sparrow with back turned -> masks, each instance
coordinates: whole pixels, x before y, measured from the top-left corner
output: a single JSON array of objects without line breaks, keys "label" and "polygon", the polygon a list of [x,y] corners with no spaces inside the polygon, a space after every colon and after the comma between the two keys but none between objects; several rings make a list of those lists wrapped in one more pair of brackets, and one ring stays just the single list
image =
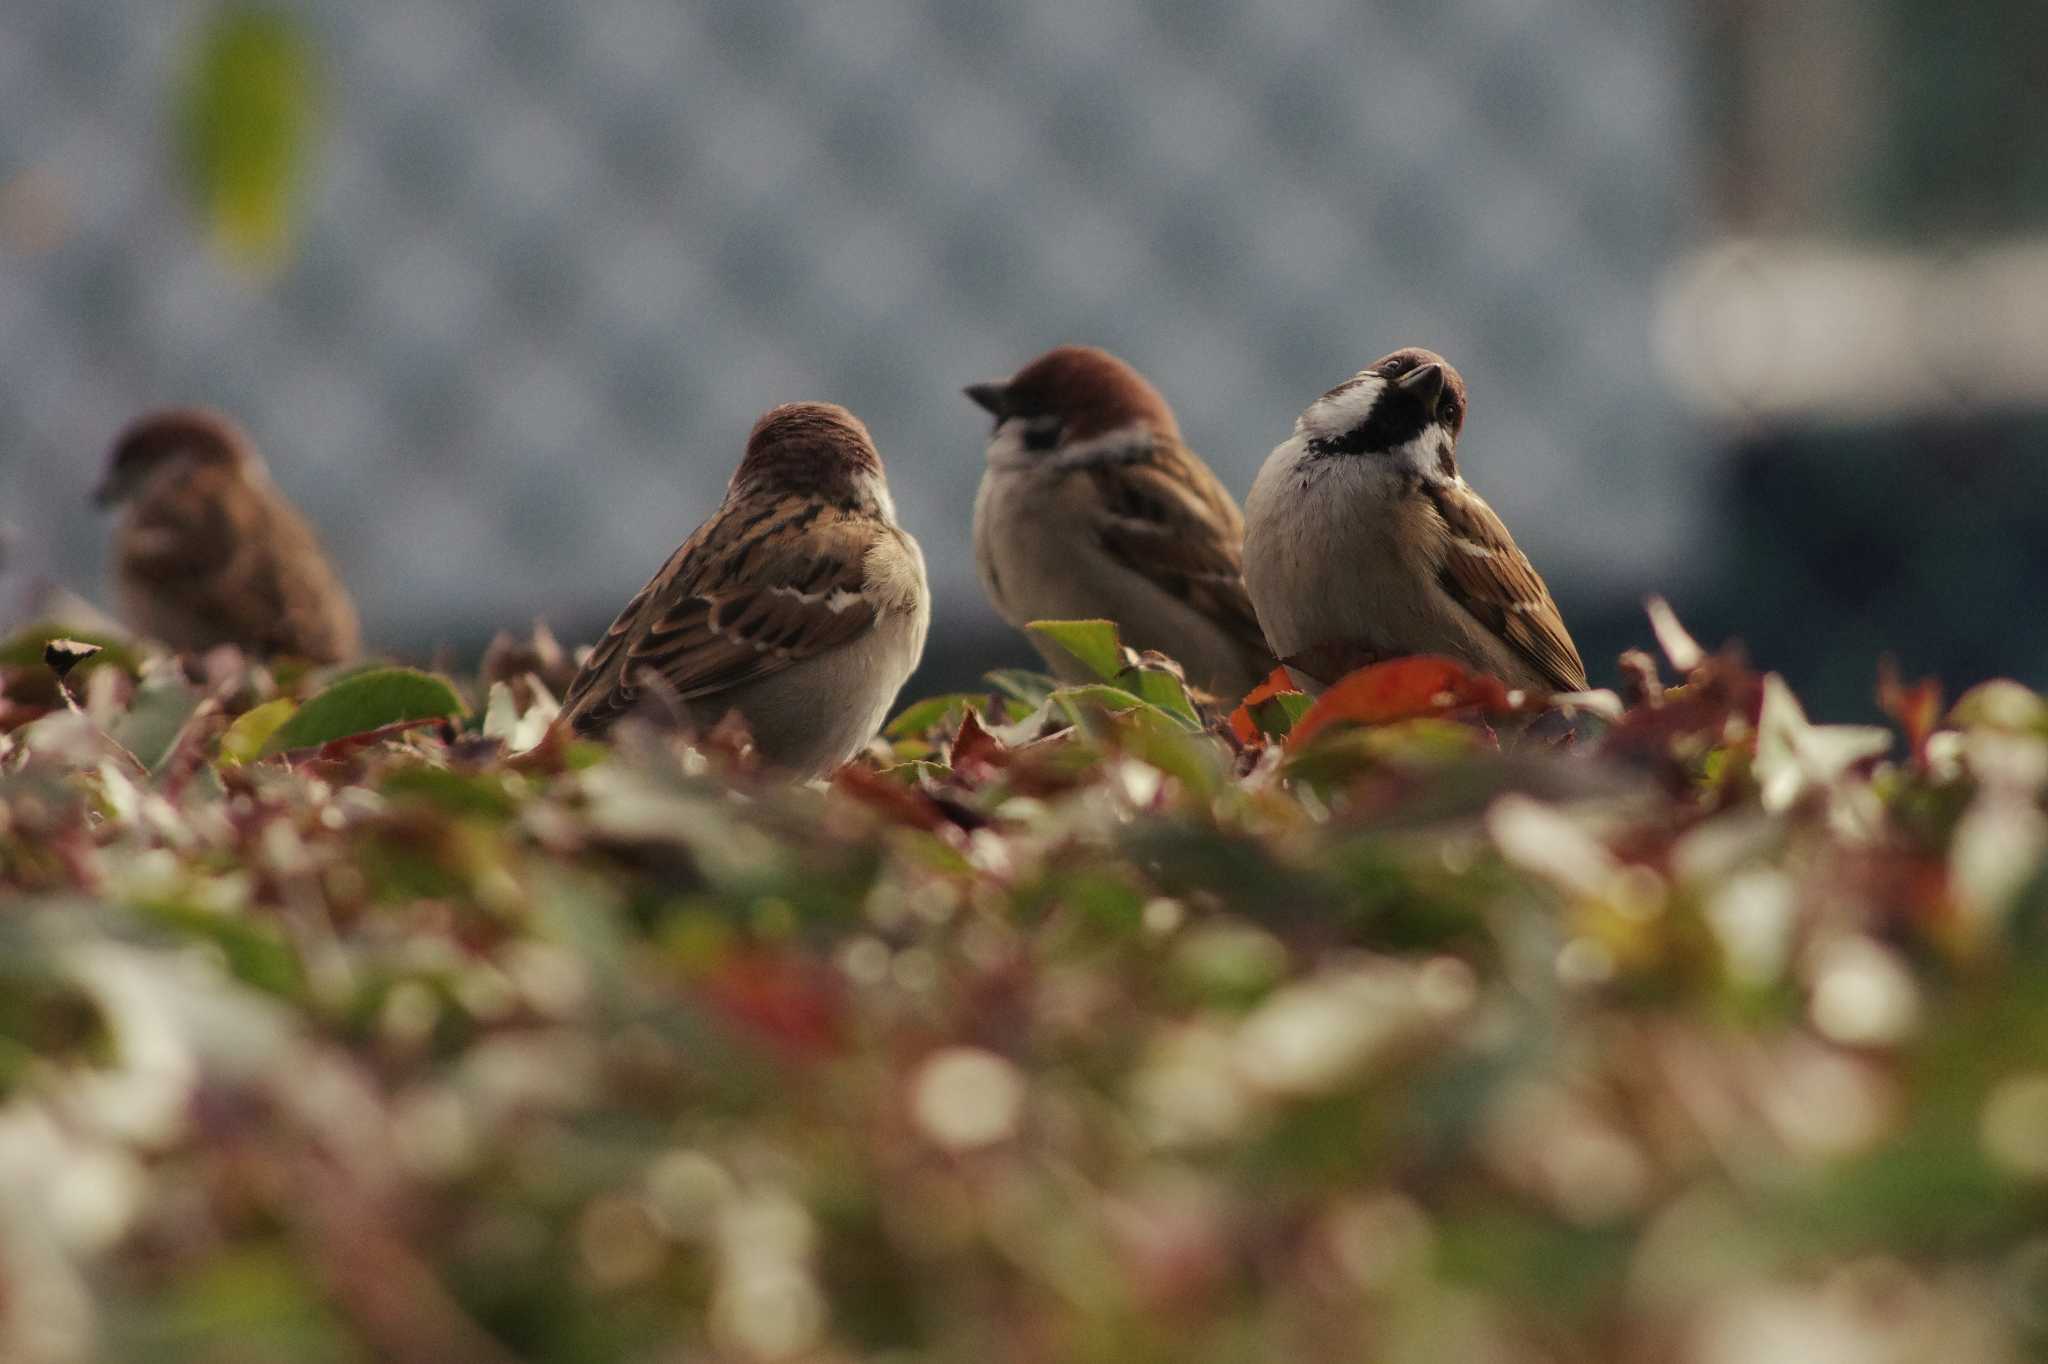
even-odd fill
[{"label": "sparrow with back turned", "polygon": [[[971,385],[964,391],[996,420],[974,511],[974,548],[981,582],[1000,616],[1018,629],[1035,620],[1107,617],[1116,623],[1126,645],[1161,652],[1179,661],[1192,684],[1221,698],[1236,700],[1274,667],[1242,580],[1243,519],[1229,492],[1184,442],[1171,410],[1158,390],[1127,363],[1096,347],[1063,346],[1042,355],[1008,380]],[[1079,660],[1034,635],[1031,640],[1056,674],[1070,681],[1093,680]]]},{"label": "sparrow with back turned", "polygon": [[351,658],[360,648],[359,623],[353,603],[310,528],[271,479],[250,438],[230,418],[205,408],[174,408],[155,412],[133,423],[117,440],[94,498],[101,506],[123,506],[112,544],[112,576],[122,612],[131,626],[184,652],[230,643],[264,656],[291,655],[326,664]]},{"label": "sparrow with back turned", "polygon": [[1548,589],[1499,518],[1459,474],[1455,451],[1466,413],[1465,381],[1447,361],[1427,349],[1409,348],[1394,352],[1313,402],[1265,463],[1247,500],[1246,581],[1266,636],[1302,683],[1316,689],[1354,665],[1402,655],[1438,653],[1497,677],[1511,687],[1543,692],[1584,690],[1584,667]]},{"label": "sparrow with back turned", "polygon": [[916,541],[897,526],[879,455],[865,426],[842,406],[805,401],[776,407],[758,420],[720,506],[626,606],[575,676],[557,723],[585,735],[599,735],[645,700],[681,708],[685,722],[705,728],[738,711],[767,764],[802,775],[823,775],[845,762],[872,738],[921,654],[931,614],[924,562]]}]

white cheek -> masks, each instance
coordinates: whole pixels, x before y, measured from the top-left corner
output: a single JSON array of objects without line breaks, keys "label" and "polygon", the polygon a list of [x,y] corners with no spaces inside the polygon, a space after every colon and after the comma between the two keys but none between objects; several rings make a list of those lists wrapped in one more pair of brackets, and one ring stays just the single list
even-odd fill
[{"label": "white cheek", "polygon": [[1314,440],[1333,440],[1364,424],[1386,387],[1384,378],[1359,376],[1355,379],[1353,386],[1333,397],[1319,399],[1304,412],[1300,420],[1301,430]]},{"label": "white cheek", "polygon": [[1439,476],[1442,458],[1452,446],[1449,431],[1440,425],[1431,424],[1420,435],[1389,452],[1389,457],[1398,468],[1423,476]]},{"label": "white cheek", "polygon": [[987,460],[991,466],[1006,468],[1017,467],[1034,462],[1034,456],[1026,447],[1025,422],[1019,418],[1008,418],[997,425],[987,448]]}]

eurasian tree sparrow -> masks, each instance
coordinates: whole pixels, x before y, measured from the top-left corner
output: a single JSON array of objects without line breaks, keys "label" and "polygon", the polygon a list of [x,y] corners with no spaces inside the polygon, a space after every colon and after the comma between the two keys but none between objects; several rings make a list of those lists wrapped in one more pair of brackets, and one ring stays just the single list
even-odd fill
[{"label": "eurasian tree sparrow", "polygon": [[897,526],[880,457],[864,424],[840,405],[806,402],[775,407],[757,422],[720,506],[626,606],[581,668],[566,694],[560,722],[587,736],[602,733],[646,696],[680,703],[689,722],[705,728],[737,709],[765,762],[802,775],[824,775],[844,763],[872,738],[921,655],[931,609],[923,557],[915,540]]},{"label": "eurasian tree sparrow", "polygon": [[1305,685],[1329,684],[1343,671],[1378,659],[1415,654],[1444,654],[1516,688],[1545,692],[1585,690],[1585,669],[1548,589],[1501,521],[1457,471],[1456,446],[1466,412],[1466,383],[1448,361],[1428,350],[1408,348],[1390,354],[1313,402],[1263,466],[1247,500],[1246,581],[1267,639]]},{"label": "eurasian tree sparrow", "polygon": [[[1233,499],[1209,468],[1186,446],[1171,410],[1157,389],[1123,360],[1094,347],[1062,346],[1039,357],[1007,381],[973,384],[964,392],[996,419],[974,511],[974,547],[980,579],[999,615],[1016,628],[1041,619],[1111,618],[1130,647],[1158,650],[1179,661],[1191,684],[1232,701],[1260,682],[1274,666],[1242,581],[1243,520]],[[1086,668],[1057,645],[1030,637],[1052,670],[1067,681],[1094,680]]]},{"label": "eurasian tree sparrow", "polygon": [[230,418],[209,409],[177,408],[149,413],[119,436],[94,499],[102,506],[125,506],[112,540],[112,576],[122,612],[132,627],[183,652],[231,643],[261,655],[293,655],[323,664],[349,659],[360,649],[359,621],[351,599],[308,525],[272,481],[250,438]]}]

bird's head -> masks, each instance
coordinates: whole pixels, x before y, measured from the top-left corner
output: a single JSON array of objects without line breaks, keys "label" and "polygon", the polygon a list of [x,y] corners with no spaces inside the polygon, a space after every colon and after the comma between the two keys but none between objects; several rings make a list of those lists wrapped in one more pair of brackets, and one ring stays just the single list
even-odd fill
[{"label": "bird's head", "polygon": [[995,418],[991,458],[1002,452],[1022,458],[1057,452],[1071,454],[1099,441],[1121,439],[1124,435],[1179,438],[1179,427],[1162,394],[1137,369],[1098,347],[1068,345],[1044,353],[1008,379],[968,385],[965,395]]},{"label": "bird's head", "polygon": [[1411,347],[1396,350],[1318,398],[1300,416],[1296,430],[1314,454],[1371,457],[1396,462],[1420,475],[1456,477],[1456,445],[1466,413],[1466,385],[1461,375],[1442,356],[1425,349]]},{"label": "bird's head", "polygon": [[231,419],[216,411],[197,407],[161,409],[146,415],[125,428],[113,445],[102,478],[93,495],[96,503],[107,508],[129,499],[161,471],[174,468],[220,467],[240,472],[260,467],[260,459],[249,436]]},{"label": "bird's head", "polygon": [[878,506],[893,516],[882,461],[867,426],[844,406],[824,402],[792,402],[770,409],[756,422],[748,438],[745,453],[732,481],[732,489],[802,494],[865,506]]}]

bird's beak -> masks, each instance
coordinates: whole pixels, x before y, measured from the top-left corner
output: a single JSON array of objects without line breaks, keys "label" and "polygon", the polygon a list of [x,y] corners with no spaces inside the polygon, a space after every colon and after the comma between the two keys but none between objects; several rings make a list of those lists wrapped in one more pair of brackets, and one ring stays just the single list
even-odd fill
[{"label": "bird's beak", "polygon": [[1007,384],[995,381],[970,384],[962,390],[969,399],[999,420],[1006,416]]},{"label": "bird's beak", "polygon": [[1419,400],[1425,408],[1433,408],[1444,387],[1445,377],[1442,366],[1435,363],[1426,363],[1395,379],[1394,386]]}]

